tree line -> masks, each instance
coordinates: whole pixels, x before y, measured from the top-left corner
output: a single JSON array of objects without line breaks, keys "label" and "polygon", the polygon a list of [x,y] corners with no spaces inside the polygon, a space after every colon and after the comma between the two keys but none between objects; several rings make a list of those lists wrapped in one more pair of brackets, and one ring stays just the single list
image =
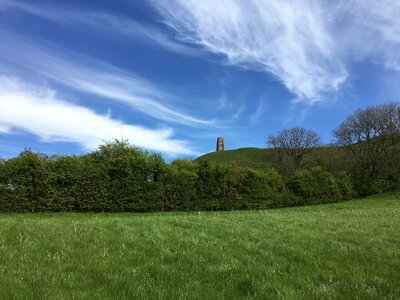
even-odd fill
[{"label": "tree line", "polygon": [[[335,144],[329,146],[331,151],[323,151],[325,156],[329,155],[332,161],[330,165],[325,158],[318,157],[318,147],[322,146],[321,138],[313,131],[300,128],[285,129],[275,136],[271,135],[266,142],[268,146],[275,149],[276,157],[276,168],[280,170],[280,173],[290,177],[295,172],[312,164],[323,165],[332,171],[349,173],[358,195],[366,195],[391,188],[399,183],[400,165],[400,105],[396,103],[386,103],[357,110],[345,119],[333,132],[335,139]],[[308,161],[304,159],[307,155],[312,157]]]},{"label": "tree line", "polygon": [[268,144],[276,150],[276,168],[257,170],[225,164],[213,164],[207,161],[197,162],[179,159],[167,164],[161,156],[130,145],[127,141],[119,140],[101,145],[97,151],[77,156],[47,155],[26,150],[16,157],[0,161],[0,211],[19,212],[52,211],[138,211],[189,210],[228,210],[272,208],[342,201],[360,195],[384,191],[394,187],[400,182],[399,136],[400,130],[400,108],[398,104],[390,103],[357,111],[346,119],[334,132],[337,139],[337,147],[346,159],[336,159],[335,165],[341,166],[334,168],[316,159],[310,164],[304,158],[322,142],[314,132],[299,128],[284,130],[276,136],[269,136]]}]

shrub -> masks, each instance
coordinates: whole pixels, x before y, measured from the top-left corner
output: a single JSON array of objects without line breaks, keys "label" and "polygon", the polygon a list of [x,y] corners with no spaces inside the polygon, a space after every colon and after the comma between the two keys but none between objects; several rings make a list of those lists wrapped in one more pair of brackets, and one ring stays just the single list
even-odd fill
[{"label": "shrub", "polygon": [[241,208],[252,209],[264,209],[273,206],[278,202],[279,196],[284,188],[284,184],[282,179],[280,175],[274,170],[253,170],[248,168],[244,170],[244,180],[243,184],[244,188],[244,202]]},{"label": "shrub", "polygon": [[244,200],[243,187],[244,184],[243,179],[243,171],[244,169],[227,164],[215,166],[214,171],[214,183],[216,190],[216,198],[215,209],[224,210],[230,210],[241,209]]},{"label": "shrub", "polygon": [[346,200],[351,199],[356,197],[357,195],[356,191],[355,191],[353,183],[351,180],[350,175],[345,172],[339,172],[335,177],[335,179],[339,188],[342,200]]},{"label": "shrub", "polygon": [[2,164],[1,189],[2,190],[1,201],[2,209],[6,211],[30,211],[45,210],[49,208],[49,204],[48,197],[53,191],[51,184],[51,178],[49,170],[48,158],[46,155],[34,153],[29,150],[24,150],[18,157],[7,160]]},{"label": "shrub", "polygon": [[81,199],[79,184],[82,179],[82,158],[75,156],[54,156],[49,161],[49,172],[51,180],[52,192],[48,200],[50,209],[54,211],[63,211],[61,210],[69,211],[76,210],[79,206]]},{"label": "shrub", "polygon": [[305,201],[305,203],[309,203],[313,204],[320,203],[332,202],[342,200],[342,195],[339,186],[336,181],[334,176],[330,173],[322,168],[317,166],[309,169],[296,172],[294,176],[290,180],[288,184],[289,188],[294,194],[295,196],[302,197]]},{"label": "shrub", "polygon": [[[332,174],[318,166],[296,172],[286,185],[280,175],[273,169],[256,170],[228,165],[216,165],[204,160],[199,163],[178,159],[167,165],[160,155],[151,153],[129,145],[126,141],[116,141],[100,146],[99,150],[81,156],[49,156],[25,150],[17,157],[6,160],[0,160],[0,211],[149,211],[172,210],[215,210],[260,209],[300,205],[311,203],[322,203],[352,198],[355,194],[350,177],[344,173]],[[384,191],[390,187],[389,181],[380,180],[373,183],[371,191]]]},{"label": "shrub", "polygon": [[162,192],[157,196],[161,198],[163,205],[163,210],[167,209],[170,210],[192,210],[196,208],[196,202],[198,197],[195,184],[197,180],[197,176],[196,172],[186,168],[181,168],[176,166],[176,164],[172,164],[167,167],[165,172],[162,178]]},{"label": "shrub", "polygon": [[395,182],[391,180],[387,179],[378,179],[371,182],[370,183],[368,187],[368,194],[375,194],[385,192],[391,190],[395,187]]},{"label": "shrub", "polygon": [[213,210],[217,208],[218,194],[218,189],[217,185],[215,181],[215,166],[211,164],[207,161],[201,161],[197,170],[196,175],[196,180],[195,185],[196,183],[197,196],[195,206],[195,210]]}]

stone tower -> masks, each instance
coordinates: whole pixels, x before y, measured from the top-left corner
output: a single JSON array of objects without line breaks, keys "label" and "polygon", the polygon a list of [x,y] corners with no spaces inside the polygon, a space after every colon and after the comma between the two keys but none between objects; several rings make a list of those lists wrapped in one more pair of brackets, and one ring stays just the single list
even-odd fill
[{"label": "stone tower", "polygon": [[217,140],[216,150],[217,152],[222,151],[224,151],[224,141],[223,137],[218,137]]}]

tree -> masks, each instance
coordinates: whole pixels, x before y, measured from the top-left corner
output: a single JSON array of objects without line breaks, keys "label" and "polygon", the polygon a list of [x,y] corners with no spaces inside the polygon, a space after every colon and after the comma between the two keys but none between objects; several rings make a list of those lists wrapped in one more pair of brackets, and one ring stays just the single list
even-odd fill
[{"label": "tree", "polygon": [[321,139],[318,134],[313,131],[309,130],[299,127],[294,127],[290,129],[285,129],[279,132],[277,136],[271,135],[268,137],[267,144],[268,146],[277,150],[279,162],[283,163],[287,157],[291,163],[295,170],[300,167],[304,157],[310,150],[312,148],[321,145]]},{"label": "tree", "polygon": [[333,131],[337,144],[347,148],[353,157],[353,170],[362,185],[369,184],[375,180],[390,176],[397,176],[399,167],[400,133],[400,105],[396,103],[388,103],[376,106],[370,106],[364,109],[357,110],[344,121],[338,128]]}]

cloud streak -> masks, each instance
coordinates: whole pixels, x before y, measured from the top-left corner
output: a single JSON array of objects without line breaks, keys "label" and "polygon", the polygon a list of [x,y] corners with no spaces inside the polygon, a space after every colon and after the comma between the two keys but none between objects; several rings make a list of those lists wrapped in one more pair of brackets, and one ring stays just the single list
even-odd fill
[{"label": "cloud streak", "polygon": [[272,73],[291,91],[300,99],[313,102],[319,100],[321,95],[327,91],[337,89],[348,76],[344,66],[335,53],[334,43],[323,23],[324,15],[313,1],[292,1],[268,0],[246,1],[232,0],[210,1],[183,0],[163,1],[151,1],[164,18],[166,24],[170,26],[178,33],[177,37],[182,41],[189,42],[202,46],[209,51],[226,57],[229,63]]},{"label": "cloud streak", "polygon": [[3,126],[0,125],[0,133],[9,133],[10,129],[9,127]]},{"label": "cloud streak", "polygon": [[[118,34],[121,36],[129,38],[135,41],[139,41],[159,46],[168,51],[188,56],[198,56],[202,55],[201,51],[189,46],[183,44],[172,39],[164,32],[148,24],[143,25],[129,18],[122,15],[114,15],[103,12],[94,12],[66,9],[59,9],[46,6],[39,6],[17,1],[3,3],[3,7],[9,9],[16,9],[58,23],[83,31],[92,33],[98,31],[101,35],[108,34],[113,35]],[[0,8],[1,10],[1,1]]]},{"label": "cloud streak", "polygon": [[340,88],[348,77],[347,63],[367,59],[372,62],[381,64],[390,69],[400,70],[400,2],[396,0],[375,1],[371,0],[337,1],[298,0],[294,1],[268,0],[222,0],[218,1],[208,0],[201,1],[193,0],[152,0],[151,3],[163,18],[164,23],[173,28],[179,40],[201,46],[208,51],[225,57],[228,63],[252,69],[264,71],[272,74],[285,85],[287,89],[296,95],[296,100],[311,104],[323,100],[326,96]]},{"label": "cloud streak", "polygon": [[332,12],[330,18],[331,25],[342,30],[338,30],[335,34],[337,41],[341,46],[343,52],[350,56],[353,60],[367,60],[384,66],[388,69],[400,71],[400,2],[396,0],[385,0],[379,1],[367,0],[357,1],[341,1],[327,8]]},{"label": "cloud streak", "polygon": [[174,155],[179,154],[195,154],[184,141],[172,139],[172,130],[168,128],[156,130],[129,124],[113,119],[109,116],[101,115],[88,108],[70,103],[59,98],[54,91],[48,88],[38,88],[20,80],[14,77],[0,76],[0,132],[10,134],[16,129],[35,135],[48,142],[58,141],[78,143],[88,150],[96,149],[100,143],[121,137],[127,139],[134,144],[149,149]]},{"label": "cloud streak", "polygon": [[187,125],[200,127],[217,126],[217,121],[201,119],[180,111],[176,108],[162,104],[174,97],[166,93],[150,82],[138,76],[126,72],[107,63],[70,52],[40,45],[33,41],[24,39],[17,36],[0,31],[0,39],[5,42],[0,44],[0,51],[2,59],[32,70],[81,92],[89,93],[106,99],[124,104],[155,119]]},{"label": "cloud streak", "polygon": [[225,57],[227,63],[273,74],[280,81],[296,96],[296,101],[311,104],[323,100],[341,87],[349,76],[348,62],[366,60],[400,72],[400,2],[396,0],[384,0],[380,1],[368,0],[338,1],[290,0],[286,1],[274,0],[222,0],[218,1],[206,0],[148,0],[159,13],[165,23],[175,30],[177,40],[173,39],[162,30],[148,24],[142,25],[128,17],[101,12],[78,11],[34,6],[26,2],[3,0],[3,8],[16,9],[80,30],[113,34],[156,45],[169,51],[186,55],[201,56],[198,48],[189,47],[188,44],[197,45],[210,52]]},{"label": "cloud streak", "polygon": [[266,110],[265,103],[263,100],[260,100],[257,106],[257,108],[255,112],[250,118],[251,123],[255,124],[256,123],[257,123],[264,114]]}]

